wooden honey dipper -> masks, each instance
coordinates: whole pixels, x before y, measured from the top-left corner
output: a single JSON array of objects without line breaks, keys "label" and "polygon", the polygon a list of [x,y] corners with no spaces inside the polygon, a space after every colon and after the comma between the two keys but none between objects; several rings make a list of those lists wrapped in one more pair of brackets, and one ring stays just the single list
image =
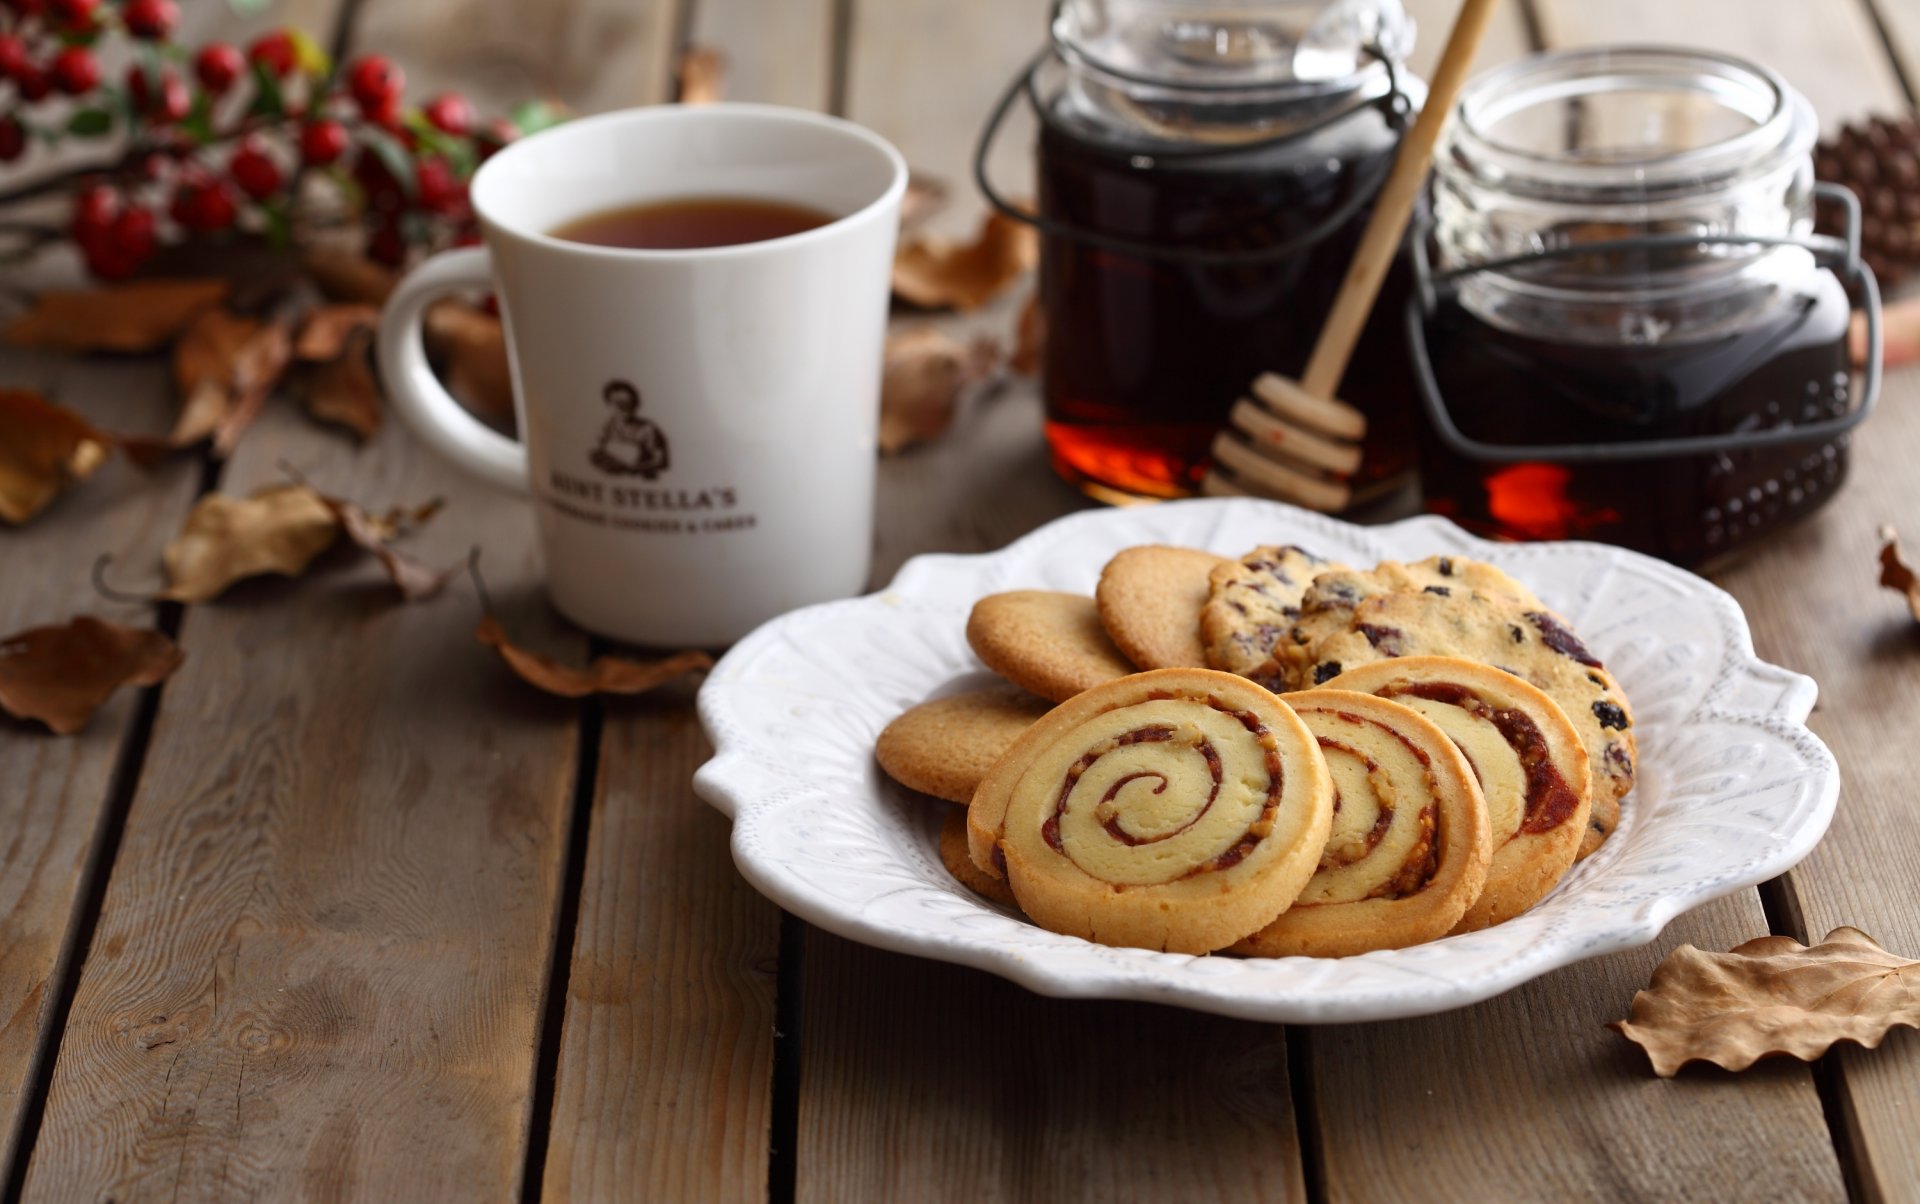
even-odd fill
[{"label": "wooden honey dipper", "polygon": [[1265,372],[1251,384],[1253,399],[1240,398],[1228,419],[1245,441],[1224,430],[1211,445],[1215,465],[1202,481],[1202,492],[1215,496],[1262,495],[1325,511],[1343,511],[1353,500],[1346,478],[1360,467],[1367,419],[1358,409],[1334,397],[1420,196],[1441,130],[1466,77],[1498,0],[1466,0],[1452,28],[1423,107],[1404,139],[1300,381]]}]

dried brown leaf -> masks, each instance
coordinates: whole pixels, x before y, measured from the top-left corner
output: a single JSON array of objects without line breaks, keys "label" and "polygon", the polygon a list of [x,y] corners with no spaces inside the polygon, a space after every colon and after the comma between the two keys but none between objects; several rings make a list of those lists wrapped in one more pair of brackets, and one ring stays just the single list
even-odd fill
[{"label": "dried brown leaf", "polygon": [[931,326],[915,326],[889,334],[885,350],[878,442],[883,454],[891,454],[944,433],[953,420],[957,401],[964,388],[991,375],[1001,358],[998,342],[984,335],[964,346],[948,335]]},{"label": "dried brown leaf", "polygon": [[315,490],[303,484],[268,486],[243,499],[220,493],[207,494],[193,507],[179,535],[167,545],[163,557],[170,585],[162,597],[194,603],[213,598],[239,580],[265,573],[298,576],[337,539],[341,525],[335,512]]},{"label": "dried brown leaf", "polygon": [[1905,593],[1911,614],[1916,621],[1920,621],[1920,577],[1903,559],[1896,531],[1891,525],[1880,528],[1879,535],[1883,542],[1880,557],[1881,570],[1879,580],[1880,586]]},{"label": "dried brown leaf", "polygon": [[480,644],[493,648],[507,666],[523,680],[545,692],[559,696],[577,698],[597,693],[636,694],[647,692],[688,673],[712,668],[713,659],[701,651],[684,651],[657,661],[640,662],[608,655],[597,656],[585,669],[563,665],[544,655],[520,647],[511,642],[502,625],[491,615],[484,615],[475,629],[475,638]]},{"label": "dried brown leaf", "polygon": [[1656,967],[1648,989],[1635,994],[1630,1019],[1610,1026],[1647,1051],[1656,1074],[1669,1078],[1688,1062],[1703,1060],[1737,1072],[1768,1056],[1789,1056],[1805,1060],[1817,1058],[1838,1041],[1850,1040],[1873,1049],[1894,1026],[1920,1027],[1920,962],[1891,954],[1858,929],[1843,927],[1833,930],[1822,943],[1808,948],[1785,936],[1759,937],[1720,955],[1682,944]]},{"label": "dried brown leaf", "polygon": [[26,522],[67,489],[90,476],[101,464],[112,440],[76,414],[55,405],[30,389],[0,389],[0,520],[16,525]]},{"label": "dried brown leaf", "polygon": [[989,302],[1037,264],[1038,252],[1037,232],[996,212],[989,214],[973,242],[957,243],[935,238],[908,240],[897,252],[891,276],[894,295],[921,308],[953,308],[968,312]]},{"label": "dried brown leaf", "polygon": [[373,331],[363,327],[351,331],[344,349],[328,362],[300,365],[293,383],[309,413],[317,419],[346,427],[362,440],[370,438],[379,430],[383,420],[382,396],[372,364]]},{"label": "dried brown leaf", "polygon": [[330,300],[337,303],[382,306],[398,282],[398,273],[355,252],[337,248],[311,250],[301,256],[301,265],[315,285]]},{"label": "dried brown leaf", "polygon": [[292,346],[293,357],[304,362],[330,363],[346,355],[362,332],[373,332],[378,328],[379,307],[369,304],[332,304],[315,307],[302,318]]},{"label": "dried brown leaf", "polygon": [[357,504],[320,494],[321,500],[334,514],[347,537],[357,546],[375,556],[405,600],[416,601],[430,597],[439,592],[461,566],[457,564],[445,570],[434,570],[391,547],[389,543],[407,527],[406,517],[417,523],[438,510],[439,502],[430,503],[410,516],[398,516],[393,511],[384,516],[370,516]]},{"label": "dried brown leaf", "polygon": [[40,294],[31,308],[8,324],[3,337],[15,345],[68,351],[140,353],[153,351],[172,343],[200,312],[218,303],[228,293],[228,282],[217,279],[153,279],[82,290],[51,290]]},{"label": "dried brown leaf", "polygon": [[0,709],[19,719],[39,720],[58,735],[80,731],[105,699],[122,685],[150,685],[167,677],[184,660],[180,649],[162,632],[130,627],[83,615],[63,625],[26,629],[0,641]]},{"label": "dried brown leaf", "polygon": [[424,340],[429,354],[443,366],[448,390],[474,412],[491,417],[502,417],[513,414],[513,401],[503,327],[499,318],[478,308],[455,301],[445,301],[429,307],[424,324]]},{"label": "dried brown leaf", "polygon": [[677,66],[677,93],[680,103],[690,105],[713,103],[723,98],[725,88],[726,56],[714,47],[690,45],[681,53]]},{"label": "dried brown leaf", "polygon": [[948,187],[945,182],[934,177],[915,172],[910,173],[902,201],[900,216],[900,224],[903,230],[911,230],[944,207],[948,197]]},{"label": "dried brown leaf", "polygon": [[186,329],[173,349],[173,371],[181,407],[167,440],[173,447],[186,447],[212,436],[233,408],[235,367],[250,341],[259,334],[265,323],[215,307],[200,312]]},{"label": "dried brown leaf", "polygon": [[280,320],[270,320],[251,336],[240,349],[233,363],[231,381],[232,403],[211,434],[215,457],[224,458],[230,455],[245,432],[258,417],[268,397],[279,383],[291,359],[291,336],[288,324]]},{"label": "dried brown leaf", "polygon": [[1040,372],[1045,341],[1045,318],[1039,307],[1037,291],[1030,294],[1017,320],[1015,349],[1009,361],[1009,370],[1024,376],[1036,376]]}]

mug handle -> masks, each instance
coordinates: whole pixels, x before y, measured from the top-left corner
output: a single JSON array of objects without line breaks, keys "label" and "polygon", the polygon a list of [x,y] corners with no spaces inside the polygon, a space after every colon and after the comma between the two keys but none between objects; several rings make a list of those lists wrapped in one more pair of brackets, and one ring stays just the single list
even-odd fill
[{"label": "mug handle", "polygon": [[385,305],[380,320],[377,351],[381,377],[398,412],[424,441],[457,465],[499,487],[520,492],[528,491],[528,460],[524,445],[486,426],[454,399],[437,380],[427,361],[421,334],[425,311],[433,302],[450,293],[494,286],[488,251],[478,247],[449,250],[428,259],[401,281]]}]

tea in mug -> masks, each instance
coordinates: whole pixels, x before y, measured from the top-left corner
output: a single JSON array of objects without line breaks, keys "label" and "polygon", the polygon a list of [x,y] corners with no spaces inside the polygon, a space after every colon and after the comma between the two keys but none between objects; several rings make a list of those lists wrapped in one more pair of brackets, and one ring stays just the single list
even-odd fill
[{"label": "tea in mug", "polygon": [[835,220],[834,216],[812,207],[758,198],[710,196],[646,202],[602,211],[569,221],[549,232],[555,238],[597,246],[634,249],[698,249],[750,243],[789,236],[821,227]]}]

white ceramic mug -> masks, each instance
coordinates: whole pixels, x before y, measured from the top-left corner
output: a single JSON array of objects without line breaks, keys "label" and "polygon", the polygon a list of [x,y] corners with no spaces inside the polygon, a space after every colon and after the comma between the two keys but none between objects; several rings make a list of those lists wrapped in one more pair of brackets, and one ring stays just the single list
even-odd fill
[{"label": "white ceramic mug", "polygon": [[[470,189],[486,246],[435,255],[400,283],[382,316],[378,360],[389,395],[414,430],[449,459],[494,483],[532,494],[552,603],[581,627],[625,640],[659,646],[719,646],[792,607],[860,592],[870,572],[878,397],[893,250],[907,171],[901,156],[877,134],[828,116],[764,105],[650,107],[581,119],[536,134],[501,150],[478,171]],[[687,250],[614,249],[562,240],[550,232],[578,218],[626,205],[707,196],[777,200],[822,210],[837,219],[810,231],[760,242]],[[493,288],[505,319],[521,443],[475,420],[432,377],[421,344],[423,311],[449,292]]]}]

